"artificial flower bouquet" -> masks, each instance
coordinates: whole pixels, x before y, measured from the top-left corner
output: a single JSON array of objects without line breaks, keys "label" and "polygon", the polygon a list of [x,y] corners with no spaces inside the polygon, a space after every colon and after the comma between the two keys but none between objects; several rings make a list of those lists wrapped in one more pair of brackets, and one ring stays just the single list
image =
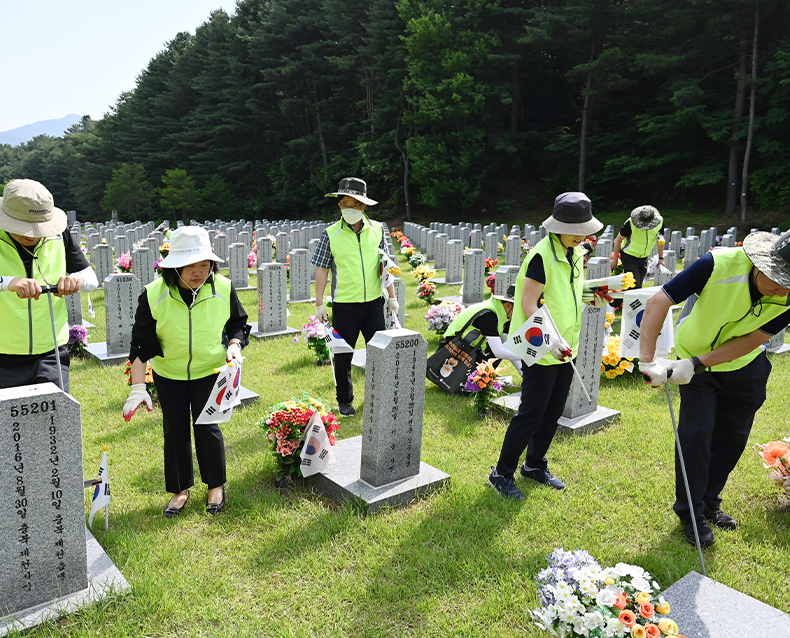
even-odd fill
[{"label": "artificial flower bouquet", "polygon": [[330,351],[325,339],[325,333],[323,324],[314,316],[310,316],[307,321],[302,327],[300,333],[295,336],[293,342],[294,344],[298,342],[300,335],[305,337],[305,341],[309,349],[313,350],[317,357],[317,365],[326,365],[330,364]]},{"label": "artificial flower bouquet", "polygon": [[159,250],[160,254],[163,259],[168,256],[170,249],[170,245],[169,241],[166,241],[162,243],[162,244],[159,248]]},{"label": "artificial flower bouquet", "polygon": [[786,438],[781,441],[775,441],[762,445],[757,444],[754,448],[763,459],[765,467],[770,470],[769,479],[785,490],[786,494],[790,497],[790,438]]},{"label": "artificial flower bouquet", "polygon": [[394,265],[389,268],[388,272],[394,276],[397,276],[401,274],[401,269],[398,265]]},{"label": "artificial flower bouquet", "polygon": [[480,416],[484,417],[488,416],[491,401],[502,389],[501,379],[503,370],[500,368],[495,368],[493,364],[496,359],[490,359],[478,363],[477,368],[470,373],[463,389],[472,394],[472,403]]},{"label": "artificial flower bouquet", "polygon": [[[625,372],[633,372],[634,368],[634,358],[630,358],[620,357],[618,353],[620,338],[617,334],[610,337],[605,346],[605,351],[602,356],[601,373],[611,380],[621,375]],[[607,322],[608,316],[612,313],[607,313]],[[612,322],[614,317],[612,314]]]},{"label": "artificial flower bouquet", "polygon": [[130,252],[125,252],[120,255],[117,260],[118,271],[121,273],[130,273],[132,270],[132,261],[131,257]]},{"label": "artificial flower bouquet", "polygon": [[486,286],[490,289],[492,296],[495,290],[495,285],[496,273],[491,273],[486,277],[485,282]]},{"label": "artificial flower bouquet", "polygon": [[[156,387],[153,378],[153,371],[149,360],[146,365],[144,381],[146,386],[146,389],[154,402],[156,401]],[[130,361],[127,361],[124,373],[127,378],[127,384],[131,386],[132,385],[131,372],[132,365]]]},{"label": "artificial flower bouquet", "polygon": [[401,246],[401,248],[400,253],[406,256],[410,260],[411,257],[415,255],[416,251],[416,250],[411,244],[407,246]]},{"label": "artificial flower bouquet", "polygon": [[410,247],[407,251],[409,250],[413,251],[409,257],[408,263],[412,268],[417,269],[426,262],[426,257],[422,253],[414,251],[414,249]]},{"label": "artificial flower bouquet", "polygon": [[272,444],[272,452],[276,461],[276,481],[279,482],[294,475],[301,476],[301,460],[300,453],[304,444],[304,431],[314,411],[318,411],[327,433],[331,445],[335,445],[336,439],[334,434],[340,427],[334,414],[326,408],[325,402],[304,393],[300,399],[293,398],[270,407],[267,416],[259,422]]},{"label": "artificial flower bouquet", "polygon": [[585,280],[583,284],[582,302],[587,303],[594,302],[596,293],[611,302],[613,298],[613,294],[622,298],[622,291],[636,287],[633,273],[627,272],[622,274],[591,280]]},{"label": "artificial flower bouquet", "polygon": [[428,330],[437,332],[440,335],[444,335],[447,329],[454,319],[460,314],[463,309],[462,305],[452,302],[446,301],[436,305],[431,306],[424,317],[428,322]]},{"label": "artificial flower bouquet", "polygon": [[412,277],[421,283],[436,276],[436,270],[428,265],[423,263],[416,267],[412,272]]},{"label": "artificial flower bouquet", "polygon": [[84,356],[85,348],[88,342],[88,332],[86,328],[81,325],[73,325],[69,328],[68,351],[71,356]]},{"label": "artificial flower bouquet", "polygon": [[615,567],[603,568],[586,550],[568,551],[557,547],[548,558],[548,567],[537,575],[537,585],[541,607],[530,612],[537,626],[553,635],[563,637],[613,638],[623,636],[634,638],[681,638],[677,624],[666,616],[671,611],[669,603],[659,595],[660,587],[643,568],[619,562]]},{"label": "artificial flower bouquet", "polygon": [[485,273],[489,273],[491,270],[496,268],[498,263],[498,259],[486,258],[485,263]]},{"label": "artificial flower bouquet", "polygon": [[424,300],[430,305],[434,304],[436,292],[437,292],[436,285],[428,279],[420,283],[417,289],[417,294],[419,298]]}]

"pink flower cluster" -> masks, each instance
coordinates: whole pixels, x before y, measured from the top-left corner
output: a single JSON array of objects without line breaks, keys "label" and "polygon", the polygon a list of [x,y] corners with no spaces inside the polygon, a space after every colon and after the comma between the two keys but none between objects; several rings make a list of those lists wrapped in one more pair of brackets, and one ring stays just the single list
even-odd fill
[{"label": "pink flower cluster", "polygon": [[120,271],[125,273],[131,271],[132,267],[132,260],[129,252],[125,252],[117,259],[118,267]]}]

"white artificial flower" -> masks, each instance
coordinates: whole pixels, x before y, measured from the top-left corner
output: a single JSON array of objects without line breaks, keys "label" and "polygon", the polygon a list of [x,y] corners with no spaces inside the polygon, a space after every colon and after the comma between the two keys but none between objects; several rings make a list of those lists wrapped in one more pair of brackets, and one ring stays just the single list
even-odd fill
[{"label": "white artificial flower", "polygon": [[640,591],[649,591],[651,588],[650,583],[642,577],[633,577],[631,585]]},{"label": "white artificial flower", "polygon": [[563,581],[559,581],[552,589],[555,596],[555,599],[561,602],[567,602],[573,595],[573,590],[567,583]]},{"label": "white artificial flower", "polygon": [[579,582],[578,587],[581,592],[586,595],[592,597],[596,595],[598,591],[598,588],[595,582],[591,580],[584,579]]},{"label": "white artificial flower", "polygon": [[639,566],[633,565],[628,565],[629,572],[633,577],[638,578],[645,578],[645,570]]},{"label": "white artificial flower", "polygon": [[660,589],[660,587],[658,583],[654,580],[652,583],[653,589],[657,591],[661,590]]},{"label": "white artificial flower", "polygon": [[570,623],[574,623],[578,617],[576,612],[573,607],[569,606],[562,606],[558,611],[558,618],[561,622]]},{"label": "white artificial flower", "polygon": [[620,635],[626,632],[627,628],[620,622],[618,618],[610,618],[607,622],[605,629],[605,635],[609,638]]},{"label": "white artificial flower", "polygon": [[584,627],[589,630],[593,630],[604,626],[605,622],[603,617],[600,612],[589,612],[584,614],[583,619]]},{"label": "white artificial flower", "polygon": [[617,598],[616,594],[613,590],[607,587],[598,592],[596,596],[596,604],[600,606],[613,606]]},{"label": "white artificial flower", "polygon": [[628,575],[630,566],[624,563],[619,563],[613,567],[608,569],[609,574],[621,578]]}]

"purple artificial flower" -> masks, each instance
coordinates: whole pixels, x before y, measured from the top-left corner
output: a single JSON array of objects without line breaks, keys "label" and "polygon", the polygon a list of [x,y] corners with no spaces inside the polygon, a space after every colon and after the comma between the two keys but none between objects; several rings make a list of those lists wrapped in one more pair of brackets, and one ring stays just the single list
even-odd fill
[{"label": "purple artificial flower", "polygon": [[477,383],[473,379],[473,375],[470,375],[467,379],[466,384],[465,382],[464,390],[471,392],[477,392],[481,389]]}]

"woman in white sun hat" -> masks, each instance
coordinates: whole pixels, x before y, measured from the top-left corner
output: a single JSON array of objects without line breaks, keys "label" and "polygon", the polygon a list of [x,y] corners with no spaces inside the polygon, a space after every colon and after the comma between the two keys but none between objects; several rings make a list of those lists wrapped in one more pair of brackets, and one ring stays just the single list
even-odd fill
[{"label": "woman in white sun hat", "polygon": [[[146,363],[150,358],[155,383],[163,414],[164,448],[164,464],[166,488],[173,496],[163,512],[170,519],[183,511],[194,482],[190,425],[200,414],[213,388],[217,374],[213,371],[231,359],[242,360],[241,349],[246,344],[249,331],[246,313],[231,282],[217,272],[220,259],[212,250],[208,234],[202,227],[184,226],[173,231],[170,238],[170,253],[159,264],[163,276],[147,285],[138,302],[130,351],[132,390],[123,410],[124,417],[128,422],[142,403],[152,411],[152,402],[144,383]],[[195,447],[201,478],[208,488],[207,512],[217,514],[225,505],[226,464],[223,435],[218,424],[194,425]]]},{"label": "woman in white sun hat", "polygon": [[[0,316],[4,322],[0,337],[0,388],[48,382],[60,384],[57,363],[59,355],[65,393],[69,391],[68,325],[65,295],[94,290],[98,285],[95,273],[68,231],[66,214],[55,206],[51,193],[39,182],[27,179],[15,179],[6,184],[0,203]],[[59,291],[53,298],[53,316],[46,300],[41,300],[42,287],[57,285]],[[53,321],[58,345],[56,354],[53,336]]]}]

